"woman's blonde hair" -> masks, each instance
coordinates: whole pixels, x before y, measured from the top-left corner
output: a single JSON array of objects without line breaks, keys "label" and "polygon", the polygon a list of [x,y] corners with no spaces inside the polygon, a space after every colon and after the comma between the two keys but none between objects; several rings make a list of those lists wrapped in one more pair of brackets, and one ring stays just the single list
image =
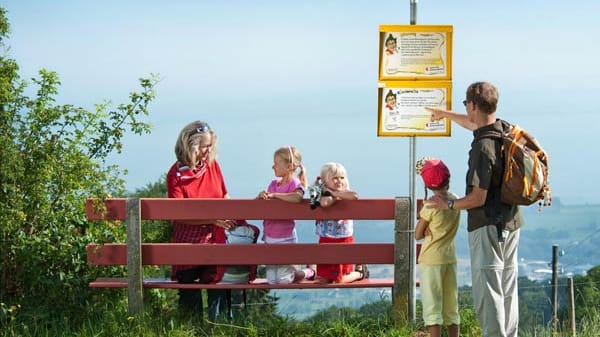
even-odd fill
[{"label": "woman's blonde hair", "polygon": [[197,151],[202,139],[208,135],[211,135],[212,143],[210,151],[207,160],[209,165],[215,160],[217,147],[217,134],[210,128],[208,124],[202,121],[195,121],[185,126],[181,131],[175,145],[175,153],[177,160],[187,166],[191,169],[195,168],[199,160],[196,156]]},{"label": "woman's blonde hair", "polygon": [[298,174],[298,178],[306,189],[307,184],[305,168],[302,164],[302,157],[299,150],[293,146],[285,146],[281,147],[274,152],[274,156],[278,156],[286,162],[286,164],[292,164],[292,170],[294,171],[298,168],[300,168],[300,172]]},{"label": "woman's blonde hair", "polygon": [[345,177],[344,182],[343,180],[345,190],[350,188],[346,169],[342,164],[334,162],[327,163],[321,168],[320,175],[315,181],[315,185],[319,183],[319,179],[323,180],[323,183],[329,176],[336,175],[340,175]]}]

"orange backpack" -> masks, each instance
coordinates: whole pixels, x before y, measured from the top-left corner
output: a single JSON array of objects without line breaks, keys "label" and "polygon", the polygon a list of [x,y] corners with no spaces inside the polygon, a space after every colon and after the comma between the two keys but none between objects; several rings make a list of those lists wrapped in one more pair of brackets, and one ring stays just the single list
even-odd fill
[{"label": "orange backpack", "polygon": [[500,198],[503,203],[513,205],[530,205],[538,201],[540,210],[544,206],[551,206],[552,199],[550,187],[548,182],[549,170],[548,156],[534,136],[518,126],[502,120],[503,130],[502,135],[491,136],[487,135],[482,137],[498,138],[502,141],[501,145],[502,159],[504,163],[503,177],[501,185]]}]

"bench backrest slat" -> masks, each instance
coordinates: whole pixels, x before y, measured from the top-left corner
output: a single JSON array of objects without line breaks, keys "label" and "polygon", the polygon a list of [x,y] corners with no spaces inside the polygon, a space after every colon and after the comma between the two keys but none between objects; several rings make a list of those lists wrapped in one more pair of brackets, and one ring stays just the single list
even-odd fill
[{"label": "bench backrest slat", "polygon": [[[394,264],[394,243],[359,243],[351,245],[345,244],[279,244],[267,245],[263,244],[249,245],[244,244],[230,245],[170,243],[166,244],[142,244],[142,265],[172,265],[176,264],[195,265],[234,265],[257,264],[257,260],[262,264],[300,264],[319,263],[326,264],[351,263]],[[127,265],[127,259],[126,244],[106,244],[104,245],[89,245],[87,255],[89,263],[96,265]]]},{"label": "bench backrest slat", "polygon": [[[300,203],[291,203],[278,200],[229,199],[225,202],[221,199],[183,199],[161,198],[140,199],[142,220],[185,220],[208,219],[243,219],[250,220],[273,219],[291,219],[302,220],[319,219],[394,220],[394,199],[373,199],[347,200],[337,203],[335,207],[310,209],[309,200],[304,200]],[[106,214],[94,212],[92,199],[88,199],[86,209],[88,220],[125,220],[126,216],[125,203],[127,199],[106,199]]]}]

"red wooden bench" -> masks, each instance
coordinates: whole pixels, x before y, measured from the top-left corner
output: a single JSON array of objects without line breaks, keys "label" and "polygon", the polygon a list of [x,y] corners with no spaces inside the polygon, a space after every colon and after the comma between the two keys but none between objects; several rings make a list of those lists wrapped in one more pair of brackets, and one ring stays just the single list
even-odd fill
[{"label": "red wooden bench", "polygon": [[[89,220],[125,220],[127,227],[127,243],[90,244],[87,249],[88,263],[99,266],[112,266],[127,265],[128,278],[99,278],[89,284],[92,288],[128,288],[129,312],[136,313],[143,309],[142,288],[199,289],[300,289],[323,288],[368,288],[391,287],[393,291],[392,299],[398,315],[406,318],[414,312],[414,289],[417,284],[414,274],[414,265],[420,246],[415,244],[410,215],[412,206],[408,198],[384,199],[365,199],[339,202],[334,207],[311,210],[307,199],[298,204],[272,200],[244,199],[212,199],[122,198],[104,200],[105,210],[95,210],[93,199],[87,202],[87,215]],[[305,220],[347,218],[357,220],[394,220],[394,243],[316,244],[285,244],[271,245],[257,244],[215,245],[172,243],[141,243],[141,220],[170,220],[219,219],[223,218],[255,220],[270,219],[290,219]],[[314,281],[303,281],[299,283],[271,285],[264,279],[258,279],[247,284],[183,284],[167,279],[143,278],[142,265],[171,265],[176,264],[221,265],[310,264],[314,263],[354,263],[394,265],[394,278],[371,278],[349,283],[318,283]],[[368,223],[355,224],[356,231],[364,230]]]}]

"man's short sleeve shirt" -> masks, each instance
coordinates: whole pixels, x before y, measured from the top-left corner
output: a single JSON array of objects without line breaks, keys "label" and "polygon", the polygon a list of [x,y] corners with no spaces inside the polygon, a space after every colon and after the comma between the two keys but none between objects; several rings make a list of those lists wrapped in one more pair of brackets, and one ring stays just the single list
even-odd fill
[{"label": "man's short sleeve shirt", "polygon": [[[500,119],[494,123],[480,128],[474,131],[474,139],[471,145],[471,149],[469,153],[468,170],[466,178],[466,194],[469,194],[475,186],[488,191],[486,203],[482,206],[468,210],[468,232],[488,225],[495,225],[494,205],[492,199],[493,194],[499,188],[502,177],[502,162],[498,152],[498,140],[493,138],[480,137],[482,133],[497,132],[502,132],[503,128]],[[501,204],[501,210],[505,225],[505,229],[510,230],[515,230],[521,227],[522,221],[522,217],[518,206]]]}]

